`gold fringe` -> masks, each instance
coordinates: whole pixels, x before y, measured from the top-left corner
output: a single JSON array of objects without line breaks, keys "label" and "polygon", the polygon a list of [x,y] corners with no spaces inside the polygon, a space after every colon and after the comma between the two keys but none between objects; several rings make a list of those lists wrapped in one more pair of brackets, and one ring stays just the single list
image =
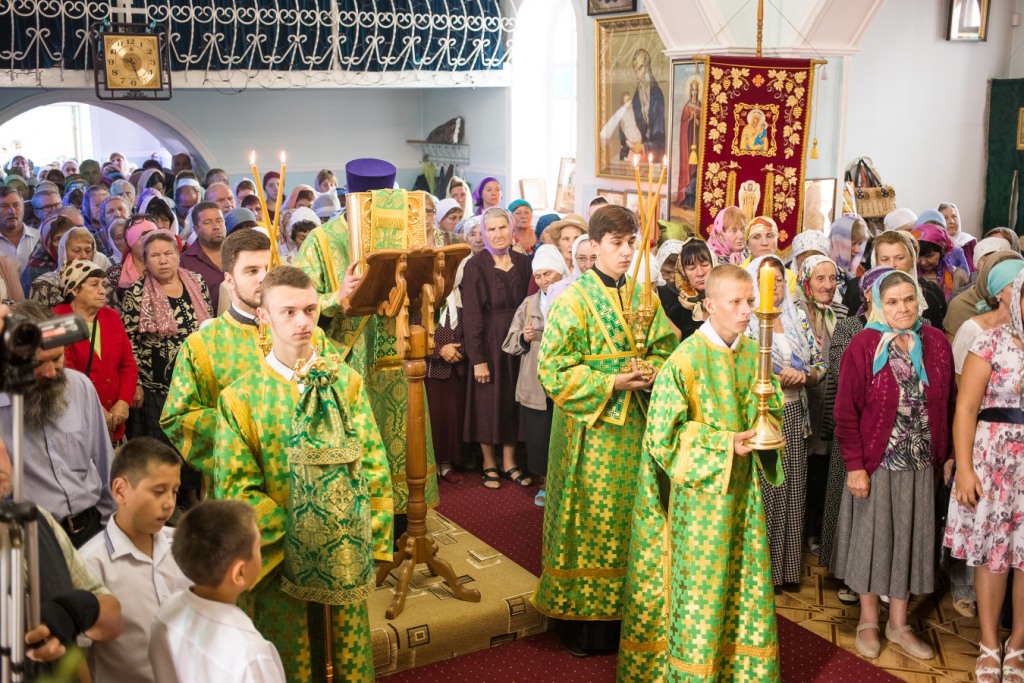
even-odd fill
[{"label": "gold fringe", "polygon": [[769,171],[766,176],[765,185],[765,194],[763,202],[763,208],[762,215],[772,217],[774,208],[774,185],[775,181],[773,172]]},{"label": "gold fringe", "polygon": [[375,588],[375,581],[349,589],[337,590],[297,586],[286,577],[282,577],[281,591],[298,600],[329,605],[347,605],[354,604],[364,601]]},{"label": "gold fringe", "polygon": [[726,207],[737,205],[736,192],[736,171],[729,171],[727,177],[725,204]]}]

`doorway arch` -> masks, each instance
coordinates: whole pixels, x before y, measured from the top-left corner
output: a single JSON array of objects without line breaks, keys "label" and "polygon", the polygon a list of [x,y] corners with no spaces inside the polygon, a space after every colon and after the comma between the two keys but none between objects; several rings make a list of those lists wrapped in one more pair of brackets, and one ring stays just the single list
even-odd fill
[{"label": "doorway arch", "polygon": [[97,101],[94,92],[80,89],[58,89],[25,97],[0,107],[0,125],[37,108],[58,103],[72,103],[96,107],[123,117],[144,128],[160,141],[171,154],[186,153],[190,155],[195,169],[204,170],[219,166],[216,156],[203,140],[189,125],[163,109],[148,102],[112,101]]}]

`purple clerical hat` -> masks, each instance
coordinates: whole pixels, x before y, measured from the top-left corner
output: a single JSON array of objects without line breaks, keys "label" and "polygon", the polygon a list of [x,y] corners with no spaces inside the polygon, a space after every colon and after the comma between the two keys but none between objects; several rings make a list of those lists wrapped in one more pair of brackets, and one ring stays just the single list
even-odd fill
[{"label": "purple clerical hat", "polygon": [[397,171],[396,167],[387,161],[371,158],[360,158],[348,162],[345,168],[348,192],[364,192],[376,190],[393,188]]}]

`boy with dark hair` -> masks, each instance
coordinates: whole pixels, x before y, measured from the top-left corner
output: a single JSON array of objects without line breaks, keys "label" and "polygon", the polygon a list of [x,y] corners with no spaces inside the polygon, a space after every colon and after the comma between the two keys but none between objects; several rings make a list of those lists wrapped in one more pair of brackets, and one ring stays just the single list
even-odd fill
[{"label": "boy with dark hair", "polygon": [[195,585],[177,594],[161,608],[154,619],[148,651],[157,683],[220,683],[224,681],[244,681],[254,683],[284,683],[285,677],[281,660],[274,646],[260,635],[249,618],[235,603],[256,582],[261,566],[260,535],[252,508],[239,501],[206,501],[190,509],[179,522],[172,549],[173,555],[185,574]]},{"label": "boy with dark hair", "polygon": [[[576,657],[616,649],[631,531],[630,514],[634,496],[647,396],[655,376],[645,377],[635,362],[639,352],[623,310],[639,308],[643,287],[636,287],[631,302],[626,301],[629,268],[633,258],[638,228],[636,216],[623,206],[604,206],[593,213],[588,232],[596,251],[597,263],[554,300],[549,310],[540,350],[539,381],[555,404],[550,443],[541,578],[532,602],[542,613],[562,621],[562,644]],[[643,358],[658,369],[676,346],[676,336],[654,295],[654,314],[646,330],[646,351]]]},{"label": "boy with dark hair", "polygon": [[174,510],[177,491],[180,484],[180,458],[174,450],[162,442],[150,437],[139,437],[128,442],[116,452],[111,469],[111,490],[118,509],[102,533],[92,538],[81,550],[83,558],[121,602],[124,625],[122,635],[112,642],[94,643],[89,649],[88,662],[93,681],[97,683],[123,681],[154,681],[154,675],[146,654],[151,624],[160,606],[176,593],[187,588],[191,584],[171,556],[172,530],[164,527]]}]

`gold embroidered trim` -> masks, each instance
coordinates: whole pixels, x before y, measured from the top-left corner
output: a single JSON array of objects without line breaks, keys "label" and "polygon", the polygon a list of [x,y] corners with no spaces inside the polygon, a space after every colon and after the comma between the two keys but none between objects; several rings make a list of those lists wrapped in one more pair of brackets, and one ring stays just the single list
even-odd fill
[{"label": "gold embroidered trim", "polygon": [[562,405],[568,401],[576,392],[582,384],[585,371],[582,367],[576,366],[570,373],[570,380],[559,394],[554,399],[557,404]]},{"label": "gold embroidered trim", "polygon": [[[721,653],[727,655],[733,654],[752,657],[760,659],[775,659],[778,655],[778,647],[759,647],[734,643],[729,643],[722,646]],[[685,662],[669,654],[667,659],[673,667],[687,673],[703,676],[710,676],[716,673],[720,668],[717,663],[703,664]]]},{"label": "gold embroidered trim", "polygon": [[607,354],[587,355],[582,355],[580,360],[587,361],[612,359],[631,358],[636,356],[635,352],[631,351],[620,352]]},{"label": "gold embroidered trim", "polygon": [[376,585],[374,581],[352,589],[338,590],[321,589],[308,587],[301,587],[293,583],[286,577],[282,577],[282,592],[298,600],[328,605],[347,605],[365,601]]},{"label": "gold embroidered trim", "polygon": [[309,465],[320,466],[346,464],[358,461],[362,454],[362,445],[357,439],[350,439],[352,443],[340,448],[303,448],[287,447],[285,451],[290,465]]},{"label": "gold embroidered trim", "polygon": [[623,649],[636,652],[657,653],[667,650],[667,640],[664,639],[652,642],[640,642],[622,638],[620,641],[620,647]]},{"label": "gold embroidered trim", "polygon": [[564,570],[545,565],[543,571],[554,578],[579,578],[583,577],[596,578],[620,578],[625,576],[627,571],[627,567],[593,568],[582,568]]}]

